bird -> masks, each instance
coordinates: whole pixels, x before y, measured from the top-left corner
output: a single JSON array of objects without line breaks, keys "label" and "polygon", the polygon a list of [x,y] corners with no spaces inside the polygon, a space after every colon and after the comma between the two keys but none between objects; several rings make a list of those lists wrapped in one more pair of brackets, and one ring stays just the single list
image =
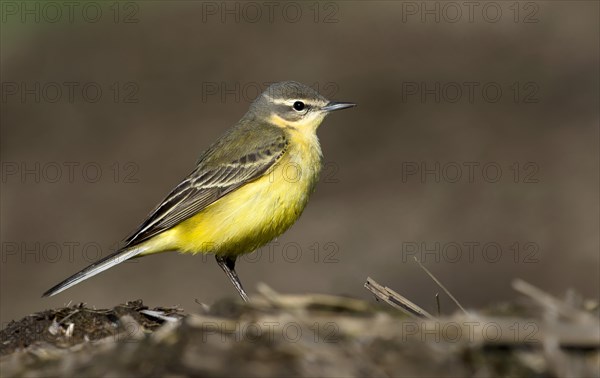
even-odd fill
[{"label": "bird", "polygon": [[186,254],[214,254],[216,260],[244,301],[250,300],[235,270],[236,259],[261,247],[282,234],[294,224],[303,212],[316,185],[322,168],[323,155],[317,135],[317,129],[327,115],[334,111],[355,107],[355,103],[330,101],[310,87],[294,81],[286,81],[272,84],[252,102],[246,114],[200,155],[194,168],[147,217],[143,223],[126,239],[118,250],[69,277],[45,292],[42,297],[53,296],[124,261],[157,253],[176,251]]}]

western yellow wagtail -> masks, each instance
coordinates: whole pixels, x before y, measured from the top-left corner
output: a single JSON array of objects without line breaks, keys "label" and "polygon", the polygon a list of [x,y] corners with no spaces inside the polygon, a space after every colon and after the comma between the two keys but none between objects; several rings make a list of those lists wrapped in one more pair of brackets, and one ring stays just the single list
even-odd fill
[{"label": "western yellow wagtail", "polygon": [[[309,87],[292,81],[273,84],[252,103],[249,110],[238,123],[201,154],[195,169],[160,203],[136,231],[126,239],[124,247],[77,273],[45,292],[42,296],[52,296],[126,260],[161,252],[178,251],[185,253],[214,253],[219,265],[227,275],[243,299],[247,301],[248,297],[234,269],[238,255],[250,253],[285,232],[301,215],[318,180],[322,165],[322,153],[316,133],[318,126],[331,111],[353,107],[353,103],[329,101]],[[295,171],[293,181],[287,171],[291,166]]]}]

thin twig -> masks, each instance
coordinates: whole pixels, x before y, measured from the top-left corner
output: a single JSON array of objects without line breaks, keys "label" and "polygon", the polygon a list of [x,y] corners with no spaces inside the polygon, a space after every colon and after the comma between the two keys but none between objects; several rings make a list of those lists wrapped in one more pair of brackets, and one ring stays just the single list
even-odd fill
[{"label": "thin twig", "polygon": [[371,292],[377,297],[389,304],[393,307],[399,309],[409,316],[413,316],[419,318],[426,318],[431,320],[435,320],[435,317],[395,291],[387,287],[382,286],[372,279],[373,278],[368,277],[364,287]]},{"label": "thin twig", "polygon": [[76,314],[81,310],[78,309],[76,310],[75,310],[66,316],[57,323],[60,324],[61,324],[66,320],[72,316]]},{"label": "thin twig", "polygon": [[597,322],[597,320],[591,315],[583,311],[571,306],[567,303],[559,299],[554,297],[540,289],[520,279],[515,279],[512,283],[513,289],[530,298],[545,307],[573,320],[589,322]]},{"label": "thin twig", "polygon": [[180,319],[172,316],[167,316],[163,311],[145,310],[141,310],[140,313],[147,315],[147,316],[156,318],[164,321],[171,322],[176,322]]},{"label": "thin twig", "polygon": [[458,301],[442,283],[425,267],[424,267],[416,257],[414,257],[414,259],[417,263],[432,279],[453,301],[466,315],[470,315],[469,313]]}]

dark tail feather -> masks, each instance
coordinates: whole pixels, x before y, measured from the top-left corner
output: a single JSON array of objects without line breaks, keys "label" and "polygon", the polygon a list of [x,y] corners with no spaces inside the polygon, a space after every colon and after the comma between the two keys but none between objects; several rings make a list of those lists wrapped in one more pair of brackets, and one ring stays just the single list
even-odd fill
[{"label": "dark tail feather", "polygon": [[93,276],[118,264],[134,257],[145,251],[145,248],[139,247],[134,247],[127,249],[118,251],[92,264],[84,269],[61,282],[45,292],[41,297],[48,297],[59,293]]}]

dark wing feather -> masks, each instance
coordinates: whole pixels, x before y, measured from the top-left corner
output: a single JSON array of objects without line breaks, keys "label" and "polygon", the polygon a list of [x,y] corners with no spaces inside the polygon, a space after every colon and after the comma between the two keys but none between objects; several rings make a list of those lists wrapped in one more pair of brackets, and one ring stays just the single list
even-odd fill
[{"label": "dark wing feather", "polygon": [[[262,140],[252,144],[252,134],[238,130],[238,134],[229,133],[225,136],[212,147],[204,153],[195,170],[173,190],[132,235],[125,240],[125,247],[129,247],[147,240],[189,218],[232,191],[260,177],[281,158],[287,149],[288,143],[284,134],[276,130],[269,130],[269,134],[259,134]],[[240,137],[253,148],[240,149],[238,144],[231,144],[232,139],[239,141]],[[249,150],[253,153],[242,153]]]}]

